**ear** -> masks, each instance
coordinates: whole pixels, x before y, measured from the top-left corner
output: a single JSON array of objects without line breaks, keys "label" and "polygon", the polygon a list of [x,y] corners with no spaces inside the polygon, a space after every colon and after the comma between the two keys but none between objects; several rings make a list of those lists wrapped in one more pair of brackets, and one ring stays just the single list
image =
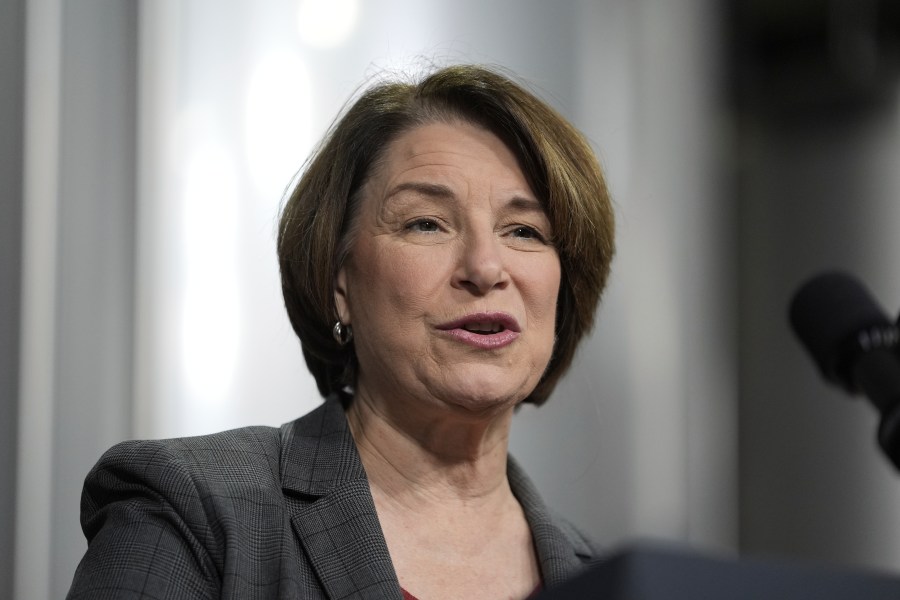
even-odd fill
[{"label": "ear", "polygon": [[351,324],[351,319],[348,299],[347,286],[346,266],[343,266],[336,275],[334,289],[334,301],[340,321],[345,325]]}]

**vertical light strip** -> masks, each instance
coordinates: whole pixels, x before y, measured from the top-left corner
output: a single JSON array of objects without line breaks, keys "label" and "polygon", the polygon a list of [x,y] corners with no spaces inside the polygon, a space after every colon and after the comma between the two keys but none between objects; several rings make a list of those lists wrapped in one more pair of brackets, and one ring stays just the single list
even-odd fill
[{"label": "vertical light strip", "polygon": [[173,123],[176,119],[176,91],[179,69],[180,4],[175,0],[155,0],[139,3],[138,104],[136,219],[135,329],[133,434],[139,438],[158,436],[164,419],[157,399],[165,396],[158,373],[166,367],[160,361],[160,348],[166,346],[165,333],[161,332],[159,315],[162,290],[165,290],[164,258],[160,256],[158,238],[168,222],[167,199],[174,193],[170,173]]},{"label": "vertical light strip", "polygon": [[[179,411],[179,417],[187,425],[205,421],[215,423],[215,418],[234,411],[234,375],[238,358],[241,318],[237,266],[238,199],[235,161],[231,157],[230,147],[223,143],[210,143],[203,138],[186,153],[179,197],[181,206],[177,216],[182,226],[180,239],[176,243],[184,278],[179,283],[179,313],[177,317],[180,353],[179,359],[187,400]],[[201,114],[209,111],[197,110]]]},{"label": "vertical light strip", "polygon": [[17,480],[14,598],[49,599],[52,490],[53,419],[55,384],[55,360],[58,170],[61,65],[61,30],[62,8],[60,0],[29,0],[26,4],[26,45],[24,131],[22,314]]}]

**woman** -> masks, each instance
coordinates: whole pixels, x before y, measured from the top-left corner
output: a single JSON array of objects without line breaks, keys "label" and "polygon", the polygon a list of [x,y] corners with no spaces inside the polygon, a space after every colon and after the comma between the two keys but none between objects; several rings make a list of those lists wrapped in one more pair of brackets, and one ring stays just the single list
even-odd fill
[{"label": "woman", "polygon": [[578,343],[591,326],[613,253],[613,215],[601,171],[582,135],[543,102],[502,75],[479,67],[459,66],[439,70],[415,84],[385,83],[366,91],[337,122],[307,166],[282,211],[278,245],[285,305],[325,404],[283,428],[252,427],[198,438],[123,443],[109,451],[86,478],[81,521],[90,546],[76,574],[70,597],[239,598],[522,598],[567,578],[596,557],[593,548],[575,530],[551,517],[527,478],[506,452],[511,418],[520,402],[543,403],[571,362]]}]

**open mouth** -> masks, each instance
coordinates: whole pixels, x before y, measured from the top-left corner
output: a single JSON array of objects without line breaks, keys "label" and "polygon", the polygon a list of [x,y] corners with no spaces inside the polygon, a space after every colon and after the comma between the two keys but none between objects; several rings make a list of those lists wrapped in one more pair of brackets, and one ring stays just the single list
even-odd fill
[{"label": "open mouth", "polygon": [[485,350],[498,350],[511,344],[519,337],[521,330],[519,323],[511,314],[499,311],[473,313],[438,326],[438,329],[445,331],[451,338],[476,349]]},{"label": "open mouth", "polygon": [[506,312],[487,312],[470,314],[452,321],[441,324],[437,327],[442,330],[463,330],[470,333],[487,336],[509,331],[519,333],[521,329],[517,320],[511,315]]},{"label": "open mouth", "polygon": [[462,328],[470,332],[481,335],[490,335],[504,331],[506,327],[500,323],[482,322],[477,322],[475,323],[470,323],[464,324]]}]

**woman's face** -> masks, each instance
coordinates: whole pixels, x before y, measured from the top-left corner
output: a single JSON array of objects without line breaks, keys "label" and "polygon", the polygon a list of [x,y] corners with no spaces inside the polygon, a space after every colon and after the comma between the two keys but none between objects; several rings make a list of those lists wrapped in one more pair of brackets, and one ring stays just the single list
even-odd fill
[{"label": "woman's face", "polygon": [[533,390],[550,360],[554,342],[555,316],[561,269],[550,223],[509,149],[496,136],[477,126],[460,122],[426,124],[401,135],[387,147],[382,161],[363,187],[353,248],[336,281],[336,302],[343,322],[352,324],[359,367],[357,391],[377,399],[404,398],[474,412],[517,404]]}]

